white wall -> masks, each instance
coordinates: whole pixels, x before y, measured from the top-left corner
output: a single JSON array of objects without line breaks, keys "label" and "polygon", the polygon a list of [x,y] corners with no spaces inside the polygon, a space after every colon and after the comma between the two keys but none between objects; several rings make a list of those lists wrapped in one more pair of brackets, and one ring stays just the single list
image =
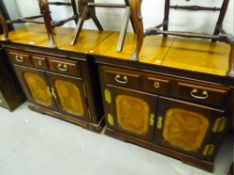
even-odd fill
[{"label": "white wall", "polygon": [[[3,0],[5,6],[8,11],[9,15],[10,18],[12,19],[17,18],[20,14],[19,7],[18,9],[16,2],[15,4],[15,0]],[[20,27],[24,25],[21,24],[14,24],[15,27]]]},{"label": "white wall", "polygon": [[[215,24],[217,20],[218,14],[217,12],[194,12],[180,11],[171,10],[170,21],[170,29],[185,30],[206,32],[213,32]],[[165,0],[143,0],[142,8],[142,12],[145,28],[151,27],[162,22],[163,17],[164,5]],[[101,22],[103,26],[106,30],[119,30],[123,16],[124,11],[119,9],[109,9],[99,8],[97,11],[97,15]],[[37,0],[15,0],[20,12],[22,16],[26,16],[40,13],[37,4]],[[229,33],[234,34],[234,29],[233,25],[234,21],[234,7],[233,0],[230,0],[229,8],[228,9],[224,23],[224,29]],[[193,4],[207,6],[221,6],[222,0],[192,0],[189,2],[178,0],[171,0],[172,4],[181,3],[185,5]],[[71,7],[51,7],[52,16],[56,19],[60,19],[65,18],[71,15]],[[96,0],[96,2],[104,2],[109,3],[113,2],[118,3],[123,3],[123,0]],[[86,22],[85,23],[85,28],[95,28],[91,20]],[[69,26],[74,27],[74,22],[71,22],[65,26]],[[69,0],[61,0],[59,1],[69,2]],[[131,30],[131,27],[128,28]]]}]

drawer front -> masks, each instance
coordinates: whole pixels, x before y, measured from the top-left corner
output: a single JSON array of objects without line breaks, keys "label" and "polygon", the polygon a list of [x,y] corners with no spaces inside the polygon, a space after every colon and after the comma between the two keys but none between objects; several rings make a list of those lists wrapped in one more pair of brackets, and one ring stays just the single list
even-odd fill
[{"label": "drawer front", "polygon": [[8,51],[9,57],[13,63],[24,65],[30,65],[28,66],[32,65],[31,58],[30,60],[30,55],[28,53],[24,52],[12,51],[10,49],[9,53]]},{"label": "drawer front", "polygon": [[47,69],[46,57],[34,55],[32,55],[32,60],[35,67],[41,69],[45,69],[43,70]]},{"label": "drawer front", "polygon": [[198,102],[209,104],[216,106],[224,106],[229,92],[229,90],[227,87],[226,89],[224,88],[205,86],[197,84],[184,82],[180,82],[177,84],[178,86],[177,96],[183,98]]},{"label": "drawer front", "polygon": [[54,58],[48,58],[49,68],[51,71],[65,74],[76,76],[80,77],[81,76],[79,63],[78,61],[74,61]]},{"label": "drawer front", "polygon": [[146,90],[153,93],[166,94],[170,94],[171,92],[171,80],[166,78],[163,79],[162,77],[146,77],[146,82],[144,83]]},{"label": "drawer front", "polygon": [[105,79],[108,84],[110,84],[118,86],[128,87],[136,89],[140,89],[141,84],[141,80],[140,75],[135,72],[130,71],[128,72],[124,71],[121,69],[104,69]]}]

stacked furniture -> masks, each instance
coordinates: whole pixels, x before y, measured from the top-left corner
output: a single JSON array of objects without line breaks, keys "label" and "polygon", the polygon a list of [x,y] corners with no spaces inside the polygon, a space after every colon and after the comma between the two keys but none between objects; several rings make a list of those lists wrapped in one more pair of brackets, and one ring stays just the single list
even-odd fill
[{"label": "stacked furniture", "polygon": [[[230,45],[231,48],[229,62],[229,69],[227,72],[228,75],[233,77],[234,75],[234,70],[233,72],[234,66],[234,40],[233,36],[230,35],[226,33],[226,32],[223,28],[223,22],[225,17],[229,2],[229,0],[223,0],[221,7],[209,7],[205,6],[189,5],[188,6],[184,5],[171,5],[171,1],[169,0],[165,0],[164,13],[164,18],[162,23],[152,28],[147,29],[145,33],[145,35],[156,35],[163,34],[164,37],[168,37],[166,36],[171,35],[179,37],[195,38],[206,39],[211,39],[212,42],[218,42],[216,41],[224,42]],[[172,31],[168,31],[169,27],[169,19],[170,9],[180,10],[197,11],[211,11],[216,12],[214,11],[219,11],[219,15],[217,20],[213,34],[206,34],[195,32],[190,32]],[[163,30],[159,29],[163,27]],[[191,0],[186,0],[189,1]]]},{"label": "stacked furniture", "polygon": [[[103,124],[103,110],[102,103],[104,103],[105,116],[107,123],[106,133],[112,136],[171,156],[198,167],[212,171],[214,159],[218,151],[227,130],[232,123],[233,112],[232,108],[234,79],[225,75],[228,69],[228,59],[230,48],[225,44],[215,44],[204,41],[193,41],[186,39],[174,39],[151,36],[145,38],[144,44],[138,62],[132,62],[130,57],[135,48],[136,39],[134,34],[127,34],[126,43],[121,53],[116,53],[116,47],[110,44],[118,40],[118,33],[105,32],[101,33],[89,30],[83,30],[77,44],[73,46],[67,45],[72,37],[73,30],[61,28],[56,30],[56,40],[60,41],[56,50],[48,48],[46,37],[43,33],[43,28],[29,27],[11,32],[13,42],[1,42],[15,70],[28,99],[30,109],[56,117],[95,131],[101,131]],[[33,40],[33,45],[28,44]]]},{"label": "stacked furniture", "polygon": [[[54,48],[56,47],[56,44],[54,39],[53,30],[56,27],[61,26],[70,21],[73,20],[77,23],[78,19],[78,13],[76,8],[76,4],[75,0],[71,0],[71,2],[70,3],[60,2],[50,2],[47,0],[38,0],[38,4],[41,14],[39,15],[24,17],[19,18],[10,20],[6,20],[3,15],[1,11],[0,12],[0,23],[2,27],[4,33],[3,36],[3,40],[8,40],[9,38],[9,29],[8,25],[10,24],[19,23],[28,23],[41,24],[45,26],[49,42],[49,47]],[[52,18],[49,5],[64,6],[71,6],[73,11],[73,15],[71,17],[61,20],[56,21]],[[41,21],[40,19],[42,18],[43,20]]]},{"label": "stacked furniture", "polygon": [[[208,171],[212,171],[214,166],[214,160],[228,129],[232,127],[233,121],[234,81],[233,75],[234,69],[234,48],[224,43],[218,43],[207,41],[165,37],[171,33],[161,32],[164,36],[148,36],[144,38],[142,18],[140,12],[141,1],[133,0],[130,3],[133,24],[136,34],[130,33],[126,34],[125,41],[122,52],[116,52],[116,47],[112,44],[117,42],[120,34],[116,32],[102,32],[90,30],[79,30],[79,36],[73,46],[69,44],[74,38],[73,29],[65,28],[54,28],[54,38],[57,48],[51,48],[46,36],[47,31],[41,26],[30,25],[9,33],[10,40],[1,41],[4,51],[8,55],[8,59],[15,71],[28,100],[30,109],[68,121],[97,132],[101,131],[106,122],[105,133],[109,135],[176,158],[184,162]],[[199,35],[203,38],[217,40],[221,38],[231,44],[231,38],[226,34],[217,35],[218,37]],[[187,34],[173,33],[173,35],[190,36]]]}]

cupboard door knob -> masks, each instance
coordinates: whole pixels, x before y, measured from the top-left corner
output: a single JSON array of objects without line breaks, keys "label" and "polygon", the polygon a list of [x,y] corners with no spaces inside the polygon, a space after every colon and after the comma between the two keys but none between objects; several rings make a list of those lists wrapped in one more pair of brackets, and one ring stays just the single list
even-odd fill
[{"label": "cupboard door knob", "polygon": [[16,55],[15,58],[16,61],[20,63],[24,62],[24,60],[23,56],[20,56]]},{"label": "cupboard door knob", "polygon": [[67,72],[68,70],[68,68],[66,64],[58,64],[58,66],[57,66],[59,70],[63,72]]},{"label": "cupboard door knob", "polygon": [[160,87],[160,83],[158,82],[154,82],[154,87],[155,89],[159,89]]},{"label": "cupboard door knob", "polygon": [[123,76],[122,80],[121,78],[120,80],[121,77],[118,73],[115,78],[115,81],[121,84],[127,84],[128,82],[128,77],[127,76]]},{"label": "cupboard door knob", "polygon": [[194,98],[203,100],[208,98],[209,94],[208,96],[208,91],[204,90],[202,92],[202,96],[197,95],[198,91],[198,89],[193,89],[191,92],[191,96]]}]

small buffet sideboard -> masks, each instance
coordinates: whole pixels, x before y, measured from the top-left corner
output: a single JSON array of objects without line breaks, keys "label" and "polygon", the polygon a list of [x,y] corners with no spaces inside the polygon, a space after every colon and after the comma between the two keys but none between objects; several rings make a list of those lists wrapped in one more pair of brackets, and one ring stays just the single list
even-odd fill
[{"label": "small buffet sideboard", "polygon": [[12,41],[2,43],[2,44],[15,71],[28,100],[30,109],[62,119],[79,125],[85,128],[98,132],[100,132],[104,125],[103,110],[99,85],[98,76],[95,71],[97,69],[95,64],[91,60],[87,60],[86,54],[90,49],[98,44],[112,33],[104,32],[101,34],[96,31],[86,31],[82,32],[79,42],[75,47],[70,46],[69,42],[72,37],[72,29],[63,29],[57,28],[56,33],[55,40],[58,44],[58,48],[54,49],[48,48],[48,42],[43,27],[33,25],[22,29],[16,30],[10,33],[10,37]]},{"label": "small buffet sideboard", "polygon": [[228,58],[230,50],[229,45],[213,43],[207,41],[157,37],[153,36],[145,38],[143,47],[140,55],[139,62],[133,62],[129,59],[131,54],[134,50],[135,37],[132,33],[126,36],[125,46],[121,53],[115,53],[115,47],[110,44],[117,40],[117,34],[113,34],[100,45],[93,49],[94,58],[98,64],[100,80],[104,102],[105,115],[107,123],[107,127],[105,133],[113,137],[145,147],[155,151],[169,155],[187,163],[206,170],[213,171],[214,160],[227,130],[232,127],[233,115],[233,95],[234,79],[225,75],[228,69]]},{"label": "small buffet sideboard", "polygon": [[232,127],[233,117],[234,78],[226,76],[230,49],[228,45],[206,41],[171,38],[165,38],[157,36],[146,36],[138,61],[131,61],[130,56],[135,51],[136,36],[130,33],[126,35],[124,47],[122,52],[115,52],[119,36],[118,32],[100,32],[89,30],[82,30],[75,47],[70,45],[72,38],[73,29],[56,28],[55,40],[57,44],[57,49],[48,48],[48,42],[43,27],[27,27],[9,33],[9,38],[13,41],[5,41],[1,43],[9,58],[28,99],[30,109],[72,122],[95,131],[101,131],[105,118],[107,125],[105,133],[109,135],[176,158],[184,162],[208,171],[213,171],[214,160],[223,140],[227,130]]}]

